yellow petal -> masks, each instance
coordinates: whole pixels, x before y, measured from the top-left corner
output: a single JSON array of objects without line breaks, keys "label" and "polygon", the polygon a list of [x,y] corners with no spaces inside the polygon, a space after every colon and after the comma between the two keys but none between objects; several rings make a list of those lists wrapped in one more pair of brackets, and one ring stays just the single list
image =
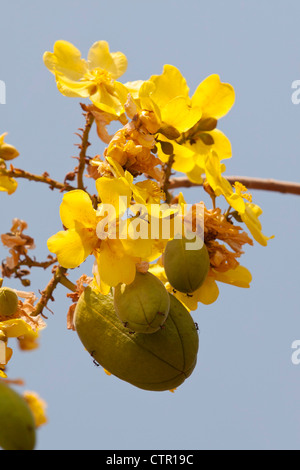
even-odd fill
[{"label": "yellow petal", "polygon": [[93,251],[99,241],[95,233],[89,229],[83,228],[77,232],[75,229],[71,229],[59,232],[48,239],[47,245],[50,252],[55,253],[61,266],[68,269],[72,269],[78,267]]},{"label": "yellow petal", "polygon": [[58,74],[55,74],[56,81],[58,90],[65,96],[70,97],[75,97],[88,98],[95,89],[95,84],[90,80],[73,81],[66,77]]},{"label": "yellow petal", "polygon": [[139,96],[139,91],[144,81],[140,80],[136,80],[138,81],[132,81],[124,83],[124,85],[128,91],[132,96],[134,100],[137,100]]},{"label": "yellow petal", "polygon": [[215,280],[221,282],[243,288],[249,288],[252,280],[252,276],[249,270],[242,266],[238,266],[237,268],[229,270],[225,272],[218,272],[212,269],[213,276]]},{"label": "yellow petal", "polygon": [[198,138],[195,143],[191,144],[186,143],[185,145],[195,153],[195,160],[196,164],[202,168],[206,167],[205,166],[205,160],[213,151],[217,154],[219,160],[224,159],[229,159],[232,155],[232,151],[231,144],[229,140],[222,132],[217,129],[204,133],[209,135],[213,139],[213,143],[209,145],[205,144],[201,138]]},{"label": "yellow petal", "polygon": [[234,192],[232,187],[230,183],[222,176],[222,172],[223,168],[221,164],[218,156],[215,152],[211,152],[205,159],[205,170],[207,181],[217,196],[223,195],[226,199],[230,206],[240,213],[243,213],[245,210],[245,203],[242,197]]},{"label": "yellow petal", "polygon": [[43,57],[46,67],[53,73],[68,78],[69,80],[76,81],[80,80],[87,71],[87,66],[85,60],[81,58],[81,53],[74,45],[69,42],[62,40],[58,40],[54,45],[54,52],[45,52]]},{"label": "yellow petal", "polygon": [[203,168],[202,168],[197,165],[195,165],[191,171],[187,172],[187,176],[191,182],[197,184],[201,185],[203,182],[203,176],[204,172]]},{"label": "yellow petal", "polygon": [[[153,242],[150,238],[146,239],[139,238],[135,240],[133,239],[128,238],[124,240],[121,240],[124,252],[132,257],[138,258],[147,259],[152,256],[152,248]],[[149,226],[148,222],[144,221],[140,222],[146,225]]]},{"label": "yellow petal", "polygon": [[149,80],[148,81],[144,81],[139,90],[139,97],[140,107],[145,110],[152,111],[153,111],[157,121],[161,123],[161,113],[158,105],[156,105],[156,104],[152,98],[152,94],[153,94],[155,90],[155,86],[153,82]]},{"label": "yellow petal", "polygon": [[81,190],[76,190],[68,192],[64,195],[62,203],[60,207],[60,215],[63,225],[67,228],[75,228],[79,226],[86,227],[95,227],[97,222],[96,212],[93,208],[91,200],[89,196],[85,191]]},{"label": "yellow petal", "polygon": [[34,334],[33,330],[32,329],[28,323],[21,319],[13,319],[2,322],[1,323],[1,330],[4,331],[7,337],[16,337],[23,336],[29,334],[29,335]]},{"label": "yellow petal", "polygon": [[201,119],[202,113],[202,108],[198,107],[190,107],[186,97],[178,96],[168,102],[162,109],[161,118],[163,122],[173,126],[175,128],[180,132],[186,132],[191,128]]},{"label": "yellow petal", "polygon": [[114,82],[114,88],[104,83],[96,88],[94,93],[90,97],[93,104],[101,110],[113,115],[119,116],[124,113],[124,108],[122,102],[122,96],[119,96],[118,92],[119,88],[122,90],[124,89],[121,87],[117,87],[118,82]]},{"label": "yellow petal", "polygon": [[124,253],[120,240],[108,240],[101,243],[100,251],[97,256],[98,268],[100,279],[107,285],[113,287],[120,283],[124,283],[129,284],[133,282],[136,274],[136,262],[134,258]]},{"label": "yellow petal", "polygon": [[124,74],[127,68],[127,59],[125,55],[120,52],[110,53],[108,43],[105,41],[98,41],[93,44],[89,51],[88,56],[88,63],[89,69],[101,68],[111,73],[114,80]]},{"label": "yellow petal", "polygon": [[192,98],[192,106],[198,106],[202,108],[203,116],[208,117],[214,117],[215,119],[219,119],[225,115],[226,115],[233,105],[235,100],[235,93],[233,87],[229,84],[220,82],[220,76],[213,74],[206,78],[197,88]]},{"label": "yellow petal", "polygon": [[13,194],[16,190],[18,186],[18,184],[16,180],[12,178],[5,176],[0,176],[0,192],[7,192],[9,196],[10,195]]},{"label": "yellow petal", "polygon": [[189,89],[187,85],[186,81],[179,70],[174,66],[166,64],[163,69],[163,73],[160,75],[153,75],[150,79],[155,85],[155,89],[150,96],[159,108],[163,108],[171,100],[179,96],[186,98],[188,100],[189,93]]},{"label": "yellow petal", "polygon": [[[186,173],[192,170],[195,164],[195,159],[197,155],[191,146],[185,145],[181,145],[174,141],[167,141],[169,140],[160,134],[160,140],[170,142],[173,147],[173,151],[175,158],[173,166],[174,170],[181,172]],[[169,156],[164,154],[162,150],[160,145],[157,145],[158,150],[157,154],[161,161],[168,162]]]},{"label": "yellow petal", "polygon": [[122,177],[118,178],[100,177],[96,182],[96,186],[98,194],[103,204],[109,204],[113,206],[116,212],[116,215],[118,215],[125,212],[129,206],[131,199],[132,195],[132,191],[126,179]]},{"label": "yellow petal", "polygon": [[202,285],[193,295],[197,301],[207,305],[211,304],[217,300],[219,294],[219,290],[217,285],[214,280],[209,276],[208,275],[206,279]]},{"label": "yellow petal", "polygon": [[211,146],[206,146],[209,148],[211,147],[218,155],[220,159],[226,159],[231,157],[232,155],[232,149],[230,140],[228,139],[224,133],[217,129],[214,130],[209,132],[215,143]]},{"label": "yellow petal", "polygon": [[245,202],[245,211],[242,213],[240,213],[241,218],[248,228],[252,235],[255,240],[263,246],[267,246],[267,241],[275,237],[273,236],[269,237],[265,236],[262,232],[262,227],[258,217],[262,214],[262,209],[258,206],[252,203]]}]

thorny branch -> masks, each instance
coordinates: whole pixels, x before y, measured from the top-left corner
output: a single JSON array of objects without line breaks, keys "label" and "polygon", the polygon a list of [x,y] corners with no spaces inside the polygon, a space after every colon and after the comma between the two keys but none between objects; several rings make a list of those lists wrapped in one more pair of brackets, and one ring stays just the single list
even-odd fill
[{"label": "thorny branch", "polygon": [[77,189],[68,184],[59,182],[50,178],[47,172],[41,175],[36,175],[29,172],[21,169],[15,168],[11,165],[9,171],[8,169],[0,168],[0,176],[6,176],[12,178],[21,178],[49,185],[51,190],[56,189],[62,191],[69,191]]},{"label": "thorny branch", "polygon": [[87,149],[90,144],[88,140],[89,139],[89,135],[92,125],[94,121],[94,117],[90,112],[86,112],[86,123],[82,136],[80,136],[82,140],[81,144],[79,146],[80,150],[79,159],[79,163],[77,173],[77,183],[78,189],[80,189],[84,190],[83,175],[86,163],[86,153]]},{"label": "thorny branch", "polygon": [[27,267],[30,269],[34,267],[41,268],[45,270],[57,262],[57,258],[49,254],[47,261],[40,262],[35,259],[33,259],[26,254],[22,254],[23,258],[17,264],[17,265],[12,268],[6,263],[2,262],[2,276],[9,278],[14,275],[14,278],[19,279],[24,286],[29,286],[30,284],[29,279],[23,279],[23,277],[30,274],[30,270],[24,270],[23,267]]},{"label": "thorny branch", "polygon": [[44,308],[46,308],[49,301],[50,300],[54,301],[53,294],[53,293],[57,286],[60,282],[63,276],[65,276],[67,269],[60,266],[59,266],[55,268],[53,276],[46,288],[42,291],[42,294],[40,299],[35,308],[35,311],[31,313],[32,316],[36,316],[43,313]]}]

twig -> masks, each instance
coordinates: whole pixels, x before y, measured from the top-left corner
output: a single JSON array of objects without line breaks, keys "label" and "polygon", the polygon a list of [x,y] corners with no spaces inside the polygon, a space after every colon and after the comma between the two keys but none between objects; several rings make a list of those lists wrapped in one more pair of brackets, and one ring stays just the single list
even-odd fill
[{"label": "twig", "polygon": [[[224,176],[232,185],[237,181],[245,185],[249,189],[265,190],[289,194],[300,195],[300,183],[281,181],[270,179],[257,178],[253,177],[235,176]],[[183,187],[188,188],[199,186],[201,186],[200,184],[194,183],[184,177],[177,177],[171,179],[169,183],[169,189],[174,189]]]},{"label": "twig", "polygon": [[21,169],[15,168],[11,165],[10,169],[0,168],[0,176],[6,176],[12,178],[22,178],[27,180],[32,181],[43,183],[49,185],[50,189],[58,189],[61,191],[69,191],[77,189],[65,183],[61,183],[50,178],[47,172],[42,175],[36,175]]},{"label": "twig", "polygon": [[90,145],[88,141],[89,135],[92,125],[94,121],[94,117],[90,112],[86,112],[86,123],[85,128],[82,135],[82,142],[79,147],[80,147],[79,162],[77,174],[77,183],[78,189],[80,189],[84,190],[83,177],[83,175],[86,163],[86,152],[89,145]]},{"label": "twig", "polygon": [[36,261],[35,259],[31,259],[28,255],[25,255],[25,259],[20,261],[17,266],[17,267],[26,266],[30,268],[35,267],[39,267],[45,269],[49,268],[52,265],[56,263],[57,263],[57,258],[52,258],[47,261],[41,262]]},{"label": "twig", "polygon": [[53,293],[57,286],[60,282],[62,277],[66,274],[67,271],[68,270],[60,266],[58,266],[55,271],[53,276],[49,283],[45,289],[42,293],[41,299],[40,299],[35,308],[34,312],[31,313],[31,316],[36,316],[40,314],[42,314],[43,310],[47,307],[49,300],[53,300]]},{"label": "twig", "polygon": [[77,292],[77,286],[73,283],[65,276],[63,276],[65,275],[61,276],[60,281],[59,281],[62,285],[68,289],[73,292]]}]

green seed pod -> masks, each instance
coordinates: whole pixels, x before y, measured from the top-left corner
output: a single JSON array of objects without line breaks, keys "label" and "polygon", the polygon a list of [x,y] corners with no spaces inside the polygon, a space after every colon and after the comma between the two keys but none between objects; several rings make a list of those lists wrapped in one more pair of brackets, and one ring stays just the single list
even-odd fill
[{"label": "green seed pod", "polygon": [[16,312],[18,308],[18,297],[16,293],[13,289],[7,287],[4,287],[0,288],[0,316],[6,317],[10,317],[13,316]]},{"label": "green seed pod", "polygon": [[8,386],[4,382],[0,381],[0,446],[5,450],[34,450],[36,439],[36,430],[34,417],[24,398]]},{"label": "green seed pod", "polygon": [[119,318],[129,330],[140,333],[153,333],[159,330],[164,323],[168,315],[170,306],[170,300],[169,295],[162,282],[155,276],[148,272],[144,273],[137,272],[135,279],[130,285],[120,284],[114,289],[114,304],[115,310]]},{"label": "green seed pod", "polygon": [[184,306],[170,293],[170,311],[163,328],[152,334],[130,333],[119,320],[114,309],[113,298],[110,294],[106,296],[97,293],[88,287],[81,296],[76,308],[74,318],[75,327],[78,335],[85,348],[94,359],[104,368],[112,374],[125,381],[141,389],[155,391],[163,391],[176,388],[184,382],[186,378],[190,376],[196,365],[198,349],[198,335],[195,325],[191,316]]},{"label": "green seed pod", "polygon": [[210,267],[210,263],[208,251],[204,243],[200,249],[187,249],[187,244],[193,242],[185,238],[181,239],[174,239],[168,242],[164,254],[164,266],[166,275],[169,282],[174,289],[184,293],[192,293],[198,289],[202,285],[206,278]]}]

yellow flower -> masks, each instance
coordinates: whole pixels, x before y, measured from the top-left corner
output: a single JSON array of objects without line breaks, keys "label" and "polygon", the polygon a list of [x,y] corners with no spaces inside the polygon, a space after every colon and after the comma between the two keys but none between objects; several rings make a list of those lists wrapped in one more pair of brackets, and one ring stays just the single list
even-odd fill
[{"label": "yellow flower", "polygon": [[70,97],[75,97],[90,98],[94,105],[106,112],[118,116],[123,113],[123,107],[120,98],[124,101],[124,97],[128,94],[125,86],[115,80],[127,70],[127,58],[123,53],[119,52],[110,53],[108,43],[104,41],[95,42],[89,50],[87,60],[83,59],[79,50],[72,43],[61,40],[54,43],[54,52],[45,52],[44,57],[44,62],[46,66],[55,76],[58,89],[64,95]]},{"label": "yellow flower", "polygon": [[235,184],[235,192],[229,182],[222,175],[226,168],[221,164],[218,156],[215,152],[211,152],[211,154],[205,158],[205,170],[207,181],[213,190],[216,196],[223,195],[229,204],[239,215],[241,219],[246,225],[255,240],[262,245],[266,246],[268,241],[275,236],[267,237],[262,233],[262,227],[258,217],[262,214],[262,209],[258,206],[250,202],[251,198],[250,195],[245,195],[246,188],[238,183]]},{"label": "yellow flower", "polygon": [[[98,206],[96,211],[87,193],[81,190],[74,190],[64,195],[60,210],[61,221],[67,230],[59,232],[48,240],[48,247],[51,252],[55,253],[61,266],[72,269],[79,266],[92,253],[96,259],[97,272],[100,277],[98,283],[105,294],[110,288],[121,282],[129,284],[134,280],[136,269],[135,265],[151,255],[152,245],[151,240],[140,239],[136,240],[128,237],[128,230],[129,220],[121,224],[118,216],[123,215],[130,203],[132,195],[132,191],[129,183],[125,177],[113,178],[103,178],[98,179],[96,185],[102,202]],[[125,197],[126,203],[119,208],[119,197]],[[113,209],[113,214],[107,213],[106,203]]]},{"label": "yellow flower", "polygon": [[60,215],[62,223],[67,230],[58,232],[49,239],[47,244],[50,252],[55,253],[61,266],[70,269],[75,268],[82,264],[85,260],[96,248],[100,242],[96,233],[96,228],[98,220],[97,213],[93,206],[90,198],[86,192],[81,190],[74,190],[64,195],[62,203],[60,207]]},{"label": "yellow flower", "polygon": [[[233,87],[229,84],[221,82],[218,75],[212,75],[208,77],[199,85],[191,98],[189,96],[189,89],[185,80],[178,69],[170,65],[165,65],[162,75],[152,77],[142,85],[139,92],[140,106],[144,109],[151,110],[161,123],[159,140],[163,142],[170,142],[173,146],[173,153],[175,157],[173,167],[176,171],[185,172],[192,182],[202,183],[202,177],[204,173],[204,160],[213,148],[222,159],[231,157],[232,153],[230,140],[216,127],[219,119],[225,115],[234,104],[235,96]],[[158,155],[163,162],[167,162],[169,157],[164,151],[163,147],[158,146]],[[173,127],[179,135],[174,134],[170,141],[170,129],[166,129],[166,125]]]},{"label": "yellow flower", "polygon": [[220,78],[216,73],[208,77],[200,83],[192,97],[192,106],[196,106],[201,107],[203,113],[200,121],[191,129],[185,134],[185,142],[183,145],[194,151],[194,166],[192,170],[186,172],[190,180],[197,183],[202,183],[202,176],[205,171],[204,160],[213,150],[219,155],[220,159],[226,159],[232,157],[231,143],[224,133],[217,129],[218,120],[227,114],[233,106],[235,99],[235,93],[233,88],[230,84],[221,82]]},{"label": "yellow flower", "polygon": [[153,76],[140,87],[139,94],[140,104],[141,108],[154,112],[159,122],[171,126],[181,133],[186,131],[193,127],[201,118],[202,114],[202,109],[198,106],[193,106],[189,94],[189,90],[186,81],[177,68],[171,65],[165,65],[162,74]]}]

